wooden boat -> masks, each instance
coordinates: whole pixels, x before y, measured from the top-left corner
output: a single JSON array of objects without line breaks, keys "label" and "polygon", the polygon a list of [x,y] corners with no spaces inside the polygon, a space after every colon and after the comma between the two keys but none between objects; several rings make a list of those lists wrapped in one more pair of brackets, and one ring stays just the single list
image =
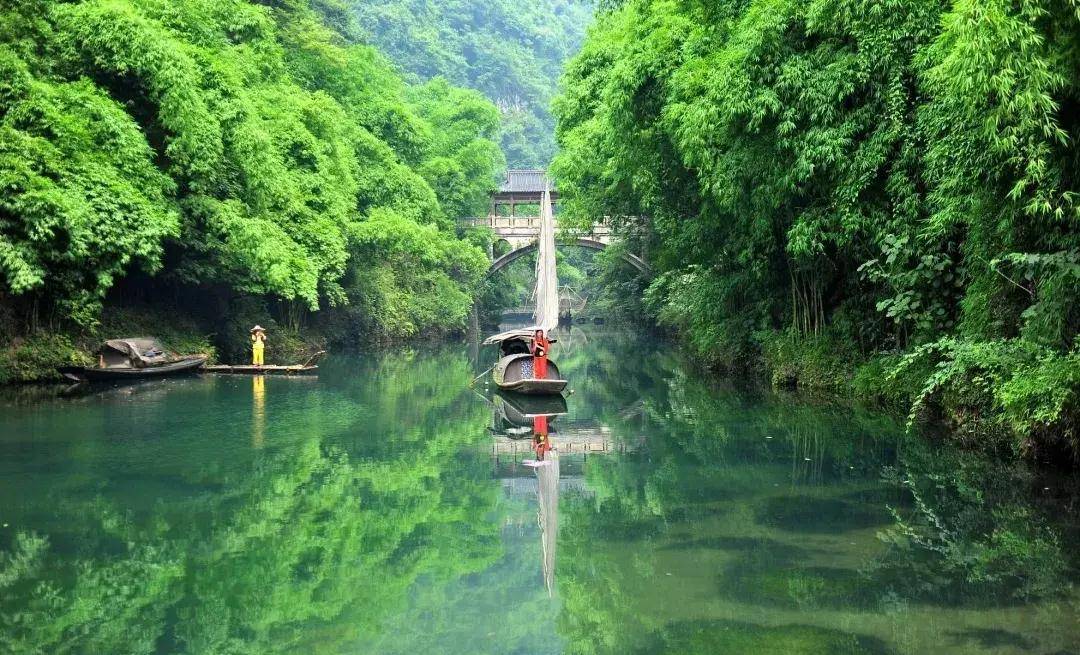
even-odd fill
[{"label": "wooden boat", "polygon": [[182,356],[167,351],[156,339],[148,337],[130,338],[107,340],[99,351],[99,365],[95,367],[80,367],[72,366],[58,367],[58,371],[69,379],[77,381],[108,381],[141,379],[177,375],[193,372],[205,363],[208,357],[202,354]]},{"label": "wooden boat", "polygon": [[552,395],[559,394],[566,388],[568,381],[562,378],[556,363],[549,359],[547,363],[547,372],[543,379],[534,376],[532,348],[533,332],[529,329],[500,334],[489,338],[485,343],[498,343],[500,348],[500,357],[492,370],[493,380],[500,390],[529,395]]},{"label": "wooden boat", "polygon": [[264,365],[260,366],[250,365],[207,365],[202,367],[201,372],[226,374],[306,376],[316,375],[319,367],[315,363],[326,351],[318,351],[302,364],[288,365]]},{"label": "wooden boat", "polygon": [[[487,345],[498,344],[500,351],[499,358],[492,368],[493,380],[500,390],[532,395],[558,395],[567,387],[567,381],[562,378],[557,365],[551,360],[548,352],[534,353],[535,335],[539,332],[550,339],[550,333],[559,325],[559,301],[555,251],[554,222],[549,192],[546,183],[541,206],[541,223],[537,251],[534,326],[527,328],[505,332],[489,337],[483,342]],[[534,363],[545,363],[546,373],[543,377],[536,377]]]}]

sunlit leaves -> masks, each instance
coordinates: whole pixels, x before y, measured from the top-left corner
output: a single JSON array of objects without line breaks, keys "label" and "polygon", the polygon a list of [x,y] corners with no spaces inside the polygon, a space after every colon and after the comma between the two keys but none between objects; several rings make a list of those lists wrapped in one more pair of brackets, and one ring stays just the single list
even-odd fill
[{"label": "sunlit leaves", "polygon": [[151,271],[159,265],[162,239],[178,234],[177,212],[169,200],[173,183],[154,167],[152,151],[137,126],[116,102],[87,82],[52,82],[33,78],[24,62],[0,45],[0,68],[6,81],[0,97],[0,257],[0,278],[11,293],[46,291],[76,303],[68,311],[78,312],[80,306],[94,306],[129,264],[137,260]]},{"label": "sunlit leaves", "polygon": [[[645,296],[659,320],[680,330],[702,355],[718,360],[749,359],[785,323],[798,333],[816,335],[824,330],[866,355],[964,335],[972,353],[995,353],[992,340],[1019,336],[1063,352],[1073,349],[1080,326],[1076,305],[1075,261],[1080,250],[1076,182],[1080,175],[1076,151],[1080,28],[1075,4],[1040,0],[977,2],[817,0],[702,3],[646,0],[618,4],[591,32],[580,54],[570,63],[556,107],[561,153],[554,164],[567,213],[583,222],[596,215],[647,214],[658,246],[648,252],[658,276]],[[1003,347],[1000,352],[1018,356],[1021,348]],[[1067,396],[1072,383],[1058,375]],[[1004,355],[991,365],[1009,368]]]},{"label": "sunlit leaves", "polygon": [[[382,208],[416,223],[440,226],[423,234],[448,251],[481,252],[455,238],[454,219],[480,210],[502,160],[495,142],[499,113],[483,98],[440,81],[412,90],[376,48],[356,43],[345,13],[302,0],[271,7],[241,1],[88,0],[76,3],[31,2],[3,10],[0,44],[0,183],[4,188],[0,216],[0,288],[15,295],[34,293],[64,319],[93,323],[103,293],[134,266],[157,273],[165,246],[175,252],[164,275],[185,284],[225,286],[245,293],[279,298],[314,310],[346,302],[345,277],[365,266],[382,266],[384,252],[351,250],[354,227]],[[455,270],[444,281],[458,305],[470,294],[471,275]],[[440,276],[438,260],[408,274]],[[424,329],[444,315],[432,310],[419,322]]]},{"label": "sunlit leaves", "polygon": [[386,210],[376,210],[367,221],[355,226],[351,236],[360,263],[347,282],[346,289],[354,303],[369,314],[374,323],[371,327],[380,331],[385,338],[410,337],[428,329],[450,329],[462,327],[472,307],[471,289],[477,284],[488,265],[484,252],[474,245],[442,237],[436,226],[419,224],[405,216]]}]

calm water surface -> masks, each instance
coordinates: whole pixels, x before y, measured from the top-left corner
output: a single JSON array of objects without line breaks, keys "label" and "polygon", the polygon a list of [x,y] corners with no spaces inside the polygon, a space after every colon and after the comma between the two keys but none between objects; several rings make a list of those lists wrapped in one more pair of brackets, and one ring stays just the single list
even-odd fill
[{"label": "calm water surface", "polygon": [[0,653],[378,654],[382,653],[1080,653],[1080,594],[1077,589],[1077,481],[1010,467],[906,436],[894,421],[872,413],[731,388],[692,370],[668,346],[619,331],[574,331],[555,347],[560,366],[573,383],[565,414],[552,420],[559,451],[544,468],[529,468],[526,412],[562,408],[529,408],[468,385],[495,355],[466,344],[330,358],[318,380],[196,376],[48,399],[8,389],[0,412]]}]

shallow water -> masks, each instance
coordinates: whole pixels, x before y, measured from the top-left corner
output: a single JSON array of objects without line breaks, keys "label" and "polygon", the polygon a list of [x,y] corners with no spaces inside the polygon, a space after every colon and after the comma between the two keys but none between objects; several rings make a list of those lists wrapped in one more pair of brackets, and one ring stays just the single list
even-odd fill
[{"label": "shallow water", "polygon": [[0,653],[969,653],[1080,653],[1076,480],[1001,464],[905,435],[897,422],[880,414],[725,386],[690,368],[669,346],[622,332],[573,330],[553,353],[572,385],[565,414],[551,421],[558,450],[543,468],[527,468],[532,421],[514,417],[516,405],[468,382],[489,365],[494,353],[465,344],[330,358],[317,379],[194,377],[50,397],[7,389],[0,414]]}]

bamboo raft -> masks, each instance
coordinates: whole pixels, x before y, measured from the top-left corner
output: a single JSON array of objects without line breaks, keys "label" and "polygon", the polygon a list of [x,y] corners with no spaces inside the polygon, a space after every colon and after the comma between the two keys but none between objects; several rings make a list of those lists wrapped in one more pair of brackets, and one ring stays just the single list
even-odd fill
[{"label": "bamboo raft", "polygon": [[300,365],[266,365],[262,366],[246,365],[208,365],[201,368],[199,372],[228,374],[269,375],[311,375],[319,368],[315,365],[308,366]]},{"label": "bamboo raft", "polygon": [[265,365],[261,366],[249,365],[205,365],[199,369],[200,372],[226,374],[257,375],[278,375],[295,376],[314,375],[318,368],[314,362],[326,352],[320,350],[302,364],[288,365]]}]

